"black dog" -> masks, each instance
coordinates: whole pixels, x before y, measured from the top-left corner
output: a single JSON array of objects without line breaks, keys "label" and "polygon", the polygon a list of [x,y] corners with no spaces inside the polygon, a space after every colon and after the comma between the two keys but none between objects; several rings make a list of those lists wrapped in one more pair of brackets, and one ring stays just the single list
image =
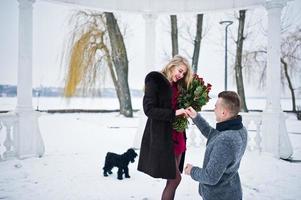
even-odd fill
[{"label": "black dog", "polygon": [[118,167],[117,177],[120,181],[121,180],[123,179],[123,175],[124,173],[126,178],[130,178],[128,166],[129,162],[134,162],[137,155],[137,153],[132,149],[128,149],[127,152],[126,152],[121,155],[115,153],[109,152],[106,155],[104,168],[103,166],[103,174],[104,176],[108,176],[108,174],[106,173],[112,174],[112,171],[111,171],[113,167]]}]

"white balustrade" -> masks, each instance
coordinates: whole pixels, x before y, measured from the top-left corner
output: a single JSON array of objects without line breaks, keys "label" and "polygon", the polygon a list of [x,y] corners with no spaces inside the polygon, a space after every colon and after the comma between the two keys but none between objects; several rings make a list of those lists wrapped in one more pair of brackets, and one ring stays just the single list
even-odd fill
[{"label": "white balustrade", "polygon": [[242,117],[244,126],[247,128],[248,132],[248,145],[247,147],[249,151],[258,150],[260,153],[262,150],[261,143],[262,137],[261,133],[262,117],[261,113],[240,113]]},{"label": "white balustrade", "polygon": [[189,125],[189,130],[190,130],[188,138],[188,142],[189,140],[188,144],[192,146],[197,146],[196,139],[197,135],[196,137],[195,129],[196,129],[195,125]]},{"label": "white balustrade", "polygon": [[[239,113],[242,117],[243,123],[246,128],[248,131],[248,142],[247,149],[250,151],[255,151],[261,152],[262,150],[262,143],[261,145],[262,137],[261,129],[262,121],[262,114],[260,113]],[[188,140],[187,142],[188,146],[195,146],[193,147],[205,146],[207,141],[205,137],[201,134],[196,126],[190,120],[190,124],[187,130],[187,136]],[[215,116],[214,112],[202,112],[200,113],[212,127],[215,127]]]},{"label": "white balustrade", "polygon": [[16,131],[17,123],[18,119],[16,114],[14,113],[2,113],[4,114],[0,114],[0,161],[9,159],[15,157],[16,157],[16,137],[17,129]]}]

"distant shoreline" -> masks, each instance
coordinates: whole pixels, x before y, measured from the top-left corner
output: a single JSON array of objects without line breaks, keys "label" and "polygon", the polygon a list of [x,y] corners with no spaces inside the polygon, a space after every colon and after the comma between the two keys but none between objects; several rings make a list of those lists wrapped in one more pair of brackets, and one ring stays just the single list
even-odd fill
[{"label": "distant shoreline", "polygon": [[[84,97],[74,97],[70,98],[58,97],[33,97],[32,104],[33,109],[40,112],[53,113],[100,113],[115,112],[119,112],[119,102],[117,98],[107,97],[103,98],[97,97],[92,98]],[[266,100],[265,98],[247,98],[246,100],[248,108],[250,112],[261,112],[265,110]],[[10,111],[14,111],[17,105],[17,97],[0,97],[0,113],[5,113]],[[132,97],[131,101],[133,110],[134,112],[142,110],[142,97]],[[281,107],[284,112],[291,112],[292,108],[291,103],[291,99],[285,98],[281,98]],[[202,111],[213,111],[216,99],[215,97],[212,97],[210,101],[203,107]],[[301,99],[297,99],[295,104],[301,106]]]}]

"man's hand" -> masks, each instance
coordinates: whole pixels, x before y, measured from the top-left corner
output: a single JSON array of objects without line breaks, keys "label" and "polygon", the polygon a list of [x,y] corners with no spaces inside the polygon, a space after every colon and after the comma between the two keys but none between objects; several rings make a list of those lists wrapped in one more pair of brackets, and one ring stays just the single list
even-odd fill
[{"label": "man's hand", "polygon": [[185,168],[184,171],[186,175],[190,175],[192,167],[194,166],[188,163]]},{"label": "man's hand", "polygon": [[187,114],[190,118],[195,118],[197,115],[197,113],[191,106],[185,109],[185,110]]}]

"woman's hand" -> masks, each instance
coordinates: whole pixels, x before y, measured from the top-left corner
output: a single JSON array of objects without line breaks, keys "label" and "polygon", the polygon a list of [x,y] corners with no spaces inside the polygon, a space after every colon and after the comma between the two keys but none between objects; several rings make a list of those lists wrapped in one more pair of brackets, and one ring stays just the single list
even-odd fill
[{"label": "woman's hand", "polygon": [[181,108],[181,109],[176,110],[175,115],[177,116],[182,115],[186,117],[188,117],[188,116],[185,109]]},{"label": "woman's hand", "polygon": [[191,118],[195,118],[197,115],[197,113],[191,106],[187,108],[186,107],[186,111],[185,109],[187,115]]}]

